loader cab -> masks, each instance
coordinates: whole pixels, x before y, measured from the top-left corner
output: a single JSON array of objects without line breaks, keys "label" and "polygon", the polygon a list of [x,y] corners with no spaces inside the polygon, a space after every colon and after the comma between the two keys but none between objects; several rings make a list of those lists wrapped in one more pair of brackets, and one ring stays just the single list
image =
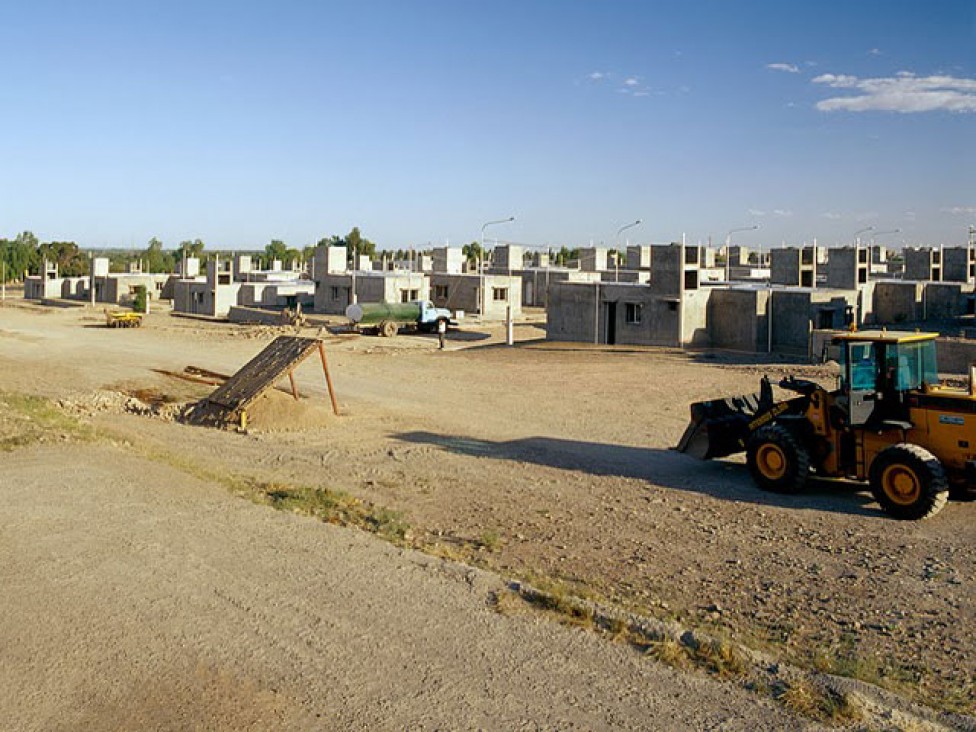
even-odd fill
[{"label": "loader cab", "polygon": [[847,399],[848,423],[852,426],[908,422],[910,414],[905,393],[938,383],[934,333],[902,333],[883,330],[849,333],[834,339],[834,344],[839,346],[839,361],[841,368],[839,391]]}]

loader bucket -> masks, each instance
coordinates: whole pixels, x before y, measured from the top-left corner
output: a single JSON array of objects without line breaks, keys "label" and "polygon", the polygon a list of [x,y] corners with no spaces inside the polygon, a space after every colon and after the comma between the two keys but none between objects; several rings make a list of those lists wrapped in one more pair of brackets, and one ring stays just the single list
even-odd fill
[{"label": "loader bucket", "polygon": [[744,450],[746,440],[750,432],[749,425],[757,414],[768,409],[772,404],[772,391],[767,378],[763,378],[760,392],[756,393],[693,403],[690,408],[691,419],[675,450],[703,460],[727,456]]}]

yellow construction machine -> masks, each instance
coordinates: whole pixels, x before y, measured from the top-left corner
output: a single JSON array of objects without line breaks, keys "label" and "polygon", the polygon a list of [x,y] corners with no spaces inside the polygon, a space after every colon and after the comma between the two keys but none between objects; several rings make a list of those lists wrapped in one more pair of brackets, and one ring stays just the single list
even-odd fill
[{"label": "yellow construction machine", "polygon": [[104,309],[104,313],[106,318],[106,325],[111,328],[122,328],[141,327],[143,319],[143,315],[136,312]]},{"label": "yellow construction machine", "polygon": [[841,368],[836,390],[829,391],[815,382],[788,377],[779,386],[798,395],[783,401],[775,401],[768,377],[763,377],[759,393],[691,404],[691,421],[676,449],[704,460],[746,452],[749,471],[760,488],[781,493],[800,492],[811,475],[869,481],[871,491],[884,510],[897,519],[922,519],[934,515],[945,505],[951,488],[967,493],[976,483],[976,379],[971,368],[969,389],[941,386],[937,371],[935,333],[898,332],[883,330],[844,333],[833,338],[831,347]]}]

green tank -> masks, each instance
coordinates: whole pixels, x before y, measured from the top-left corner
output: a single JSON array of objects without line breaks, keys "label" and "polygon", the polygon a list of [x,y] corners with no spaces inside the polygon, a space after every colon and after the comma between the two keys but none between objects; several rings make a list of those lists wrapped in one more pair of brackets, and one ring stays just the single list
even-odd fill
[{"label": "green tank", "polygon": [[362,326],[369,326],[378,325],[385,321],[394,322],[398,324],[415,324],[419,322],[421,317],[421,303],[416,301],[405,303],[354,303],[348,306],[345,312],[346,316],[352,323]]}]

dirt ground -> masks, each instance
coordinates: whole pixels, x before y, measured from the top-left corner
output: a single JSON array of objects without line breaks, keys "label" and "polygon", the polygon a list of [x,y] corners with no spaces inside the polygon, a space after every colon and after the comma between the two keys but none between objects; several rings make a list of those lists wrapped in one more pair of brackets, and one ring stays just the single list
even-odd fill
[{"label": "dirt ground", "polygon": [[[190,365],[231,374],[279,333],[276,329],[227,325],[154,314],[143,329],[110,331],[96,312],[8,304],[0,313],[0,390],[63,400],[67,411],[133,445],[29,446],[2,457],[4,586],[3,612],[21,631],[0,634],[5,660],[0,688],[18,690],[15,728],[125,727],[163,715],[161,727],[202,725],[177,715],[187,702],[223,727],[325,724],[402,727],[781,728],[806,724],[760,696],[698,675],[676,673],[592,634],[500,615],[486,608],[485,595],[505,578],[555,584],[607,604],[734,639],[778,659],[872,681],[939,709],[976,711],[973,581],[976,577],[976,503],[952,502],[929,522],[897,522],[886,517],[861,486],[821,482],[797,498],[758,492],[740,460],[701,463],[672,451],[694,400],[755,390],[762,372],[825,376],[823,370],[664,350],[547,343],[536,326],[517,327],[518,347],[506,347],[497,333],[453,332],[443,352],[432,337],[327,337],[325,346],[343,416],[332,417],[320,364],[311,359],[296,372],[301,409],[277,393],[256,411],[247,434],[194,427],[132,411],[201,397],[209,389],[165,375]],[[366,535],[254,506],[172,465],[185,464],[285,485],[330,488],[402,514],[411,546],[457,561],[444,563]],[[91,693],[85,675],[93,671],[104,680],[96,695],[72,712],[51,693]],[[132,719],[118,715],[122,698],[136,699]],[[82,643],[71,632],[90,622]]]}]

